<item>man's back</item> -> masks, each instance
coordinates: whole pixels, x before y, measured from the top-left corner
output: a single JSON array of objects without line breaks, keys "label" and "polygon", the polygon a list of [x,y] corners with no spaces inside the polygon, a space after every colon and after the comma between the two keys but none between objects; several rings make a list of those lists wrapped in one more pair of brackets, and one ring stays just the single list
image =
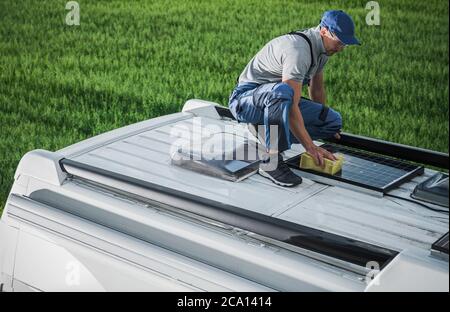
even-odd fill
[{"label": "man's back", "polygon": [[[310,39],[312,46],[314,60],[311,60],[311,52],[308,42],[300,36],[287,34],[279,36],[269,41],[249,62],[239,77],[239,82],[255,82],[259,84],[281,81],[282,77],[286,79],[292,79],[301,82],[306,79],[310,79],[315,73],[322,70],[328,58],[326,54],[321,41],[318,26],[304,31],[305,35]],[[310,69],[311,64],[316,65]]]}]

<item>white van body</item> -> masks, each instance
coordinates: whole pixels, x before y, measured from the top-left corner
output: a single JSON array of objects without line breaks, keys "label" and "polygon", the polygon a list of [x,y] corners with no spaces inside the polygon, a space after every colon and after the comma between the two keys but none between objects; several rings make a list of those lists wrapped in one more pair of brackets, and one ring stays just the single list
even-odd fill
[{"label": "white van body", "polygon": [[[202,127],[222,129],[237,124],[234,120],[221,116],[215,108],[219,104],[198,100],[189,100],[181,112],[151,119],[105,133],[56,151],[34,150],[23,156],[16,171],[13,185],[0,221],[0,283],[2,291],[358,291],[449,291],[448,254],[432,251],[432,244],[449,231],[448,209],[431,204],[437,210],[429,210],[418,204],[339,185],[328,185],[303,177],[303,184],[293,188],[282,188],[256,173],[237,183],[171,165],[171,145],[176,138],[173,134],[178,131],[194,134],[193,119],[200,118]],[[365,266],[346,261],[315,250],[296,247],[221,221],[212,214],[208,215],[210,206],[215,206],[214,214],[233,214],[233,220],[244,214],[247,219],[257,215],[259,224],[289,224],[306,230],[313,229],[332,239],[355,243],[355,248],[362,248],[381,255],[392,255],[382,268],[376,262]],[[416,185],[434,174],[436,170],[426,169],[424,174],[404,183],[389,193],[408,199]],[[296,145],[283,156],[288,157],[302,152],[301,145]],[[241,135],[249,135],[243,126]]]}]

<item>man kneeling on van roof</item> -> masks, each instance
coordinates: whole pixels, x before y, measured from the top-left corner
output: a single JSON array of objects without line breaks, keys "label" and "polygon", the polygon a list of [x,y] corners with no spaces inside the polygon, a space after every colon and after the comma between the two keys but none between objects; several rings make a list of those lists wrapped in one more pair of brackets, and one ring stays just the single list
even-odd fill
[{"label": "man kneeling on van roof", "polygon": [[[295,186],[302,182],[301,178],[293,173],[284,162],[280,153],[290,148],[292,143],[301,143],[318,165],[324,165],[324,158],[336,160],[333,154],[314,144],[313,140],[335,137],[339,139],[339,133],[342,126],[342,120],[339,113],[326,106],[326,97],[323,76],[323,69],[329,57],[344,50],[347,45],[360,45],[354,34],[354,24],[352,18],[341,10],[332,10],[324,13],[319,26],[300,31],[292,32],[272,39],[251,59],[239,77],[236,85],[229,99],[229,109],[238,122],[248,123],[249,130],[263,142],[270,158],[277,157],[277,166],[271,170],[258,169],[261,175],[282,186]],[[301,91],[304,84],[308,85],[310,99],[302,98]],[[278,130],[278,136],[270,139],[270,130],[275,125]]]}]

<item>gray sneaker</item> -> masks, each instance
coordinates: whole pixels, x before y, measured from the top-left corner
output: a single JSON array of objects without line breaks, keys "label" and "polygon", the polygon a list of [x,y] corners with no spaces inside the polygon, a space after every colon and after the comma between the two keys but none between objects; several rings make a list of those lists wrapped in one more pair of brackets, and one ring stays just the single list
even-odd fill
[{"label": "gray sneaker", "polygon": [[286,163],[283,160],[282,156],[278,153],[278,165],[275,170],[267,171],[260,168],[259,173],[260,175],[269,179],[274,183],[281,186],[288,187],[292,187],[298,185],[302,183],[302,178],[299,176],[293,173]]}]

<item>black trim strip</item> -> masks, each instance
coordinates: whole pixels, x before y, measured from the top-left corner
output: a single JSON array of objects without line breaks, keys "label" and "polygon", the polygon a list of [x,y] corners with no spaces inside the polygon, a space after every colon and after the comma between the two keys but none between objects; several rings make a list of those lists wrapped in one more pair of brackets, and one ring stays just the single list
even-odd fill
[{"label": "black trim strip", "polygon": [[449,154],[439,152],[415,147],[366,137],[347,133],[341,133],[341,140],[334,139],[326,140],[328,142],[336,143],[342,145],[360,149],[393,157],[400,159],[407,160],[433,166],[445,169],[449,169]]},{"label": "black trim strip", "polygon": [[124,182],[185,200],[197,204],[196,208],[176,207],[208,218],[279,241],[344,261],[364,267],[371,261],[377,261],[382,269],[399,253],[391,250],[312,228],[247,210],[180,191],[106,170],[68,159],[62,159],[59,163],[63,166],[70,166]]},{"label": "black trim strip", "polygon": [[216,104],[215,108],[219,116],[224,117],[230,118],[235,120],[235,117],[234,117],[229,109],[225,107],[217,106]]}]

